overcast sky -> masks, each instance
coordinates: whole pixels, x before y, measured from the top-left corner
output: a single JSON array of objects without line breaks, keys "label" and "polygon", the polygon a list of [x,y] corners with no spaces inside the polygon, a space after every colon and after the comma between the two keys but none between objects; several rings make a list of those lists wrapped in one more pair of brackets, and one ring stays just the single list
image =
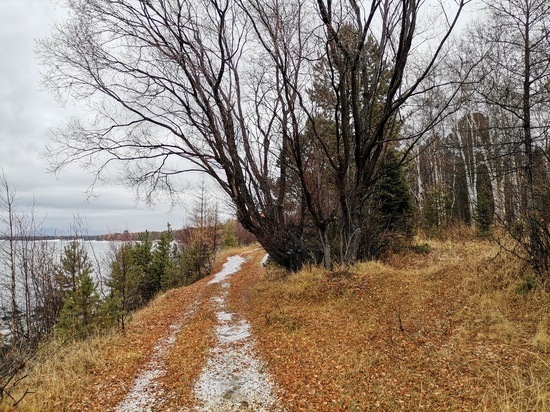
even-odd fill
[{"label": "overcast sky", "polygon": [[53,0],[0,0],[0,164],[11,186],[16,189],[19,207],[23,209],[34,202],[38,221],[44,219],[42,226],[49,233],[55,230],[59,233],[67,233],[76,215],[87,222],[89,234],[122,231],[162,230],[168,221],[175,229],[185,224],[185,207],[177,206],[170,213],[170,206],[165,204],[149,207],[142,202],[136,204],[136,197],[130,189],[115,185],[97,188],[92,199],[85,193],[92,182],[92,177],[75,166],[68,169],[55,176],[47,172],[47,162],[42,159],[44,146],[49,137],[49,130],[61,125],[69,116],[69,110],[62,107],[40,84],[39,66],[34,53],[36,39],[46,36],[50,31],[54,21],[62,19],[63,9]]},{"label": "overcast sky", "polygon": [[11,186],[16,189],[19,206],[23,208],[34,203],[38,221],[44,219],[42,227],[50,234],[53,230],[65,235],[76,215],[87,223],[88,232],[92,234],[127,230],[131,231],[162,230],[168,221],[176,229],[186,224],[186,208],[191,210],[192,192],[185,195],[185,203],[172,209],[165,202],[151,208],[137,201],[134,192],[122,186],[105,186],[96,188],[94,197],[90,198],[86,193],[93,180],[91,175],[87,174],[75,165],[65,170],[57,176],[47,172],[47,162],[41,158],[51,129],[62,125],[69,117],[69,110],[63,107],[46,91],[42,90],[38,64],[34,52],[36,39],[43,38],[50,32],[54,22],[62,20],[63,10],[56,0],[0,0],[0,167],[4,172]]}]

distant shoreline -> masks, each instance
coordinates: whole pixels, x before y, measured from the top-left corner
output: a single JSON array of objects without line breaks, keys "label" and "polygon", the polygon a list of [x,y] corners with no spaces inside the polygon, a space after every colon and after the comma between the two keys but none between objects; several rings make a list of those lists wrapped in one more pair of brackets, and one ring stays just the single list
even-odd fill
[{"label": "distant shoreline", "polygon": [[[16,235],[11,238],[16,241],[25,241],[60,240],[69,241],[73,240],[96,241],[135,241],[139,240],[141,235],[147,233],[151,240],[158,240],[162,231],[130,232],[126,231],[121,233],[107,233],[95,235],[49,235],[45,234],[31,235]],[[173,230],[174,235],[177,236],[188,229]],[[10,236],[0,235],[0,241],[8,241],[10,240]]]},{"label": "distant shoreline", "polygon": [[8,241],[12,239],[16,241],[29,241],[52,240],[107,240],[108,235],[86,235],[82,236],[70,235],[65,236],[55,235],[36,235],[32,236],[22,235],[20,236],[16,235],[12,237],[8,236],[0,236],[0,241]]}]

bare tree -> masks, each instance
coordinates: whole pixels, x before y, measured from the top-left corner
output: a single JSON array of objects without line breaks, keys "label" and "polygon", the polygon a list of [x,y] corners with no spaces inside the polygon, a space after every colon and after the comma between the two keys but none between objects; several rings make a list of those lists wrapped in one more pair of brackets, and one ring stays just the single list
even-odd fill
[{"label": "bare tree", "polygon": [[288,189],[284,178],[288,167],[282,156],[286,142],[284,121],[279,117],[279,104],[273,97],[273,82],[266,68],[256,65],[249,24],[238,3],[226,1],[167,2],[71,1],[72,19],[42,43],[41,55],[48,63],[47,82],[52,86],[93,100],[100,95],[96,121],[86,126],[76,121],[58,136],[61,145],[53,152],[62,156],[60,163],[107,154],[101,169],[114,159],[128,161],[135,167],[128,172],[129,182],[145,189],[148,196],[157,188],[174,189],[170,177],[186,171],[199,170],[210,174],[234,202],[239,220],[253,233],[275,259],[290,268],[298,268],[304,258],[300,223],[290,220],[282,210]]},{"label": "bare tree", "polygon": [[[442,50],[466,0],[449,1],[455,5],[453,15],[442,15],[443,34],[431,41],[433,48],[424,64],[410,57],[426,38],[418,26],[422,3],[414,0],[374,0],[364,4],[355,1],[271,0],[198,0],[68,0],[70,15],[66,23],[57,27],[49,39],[41,41],[39,54],[46,66],[45,81],[52,89],[89,102],[96,117],[85,122],[74,121],[56,134],[57,144],[49,149],[57,157],[56,168],[74,161],[83,161],[97,172],[98,179],[112,161],[123,161],[134,167],[126,167],[128,182],[144,190],[147,198],[158,188],[177,191],[173,178],[181,173],[196,170],[209,174],[231,198],[242,226],[251,231],[275,261],[292,270],[298,269],[310,253],[304,241],[304,226],[311,219],[323,239],[328,223],[335,219],[334,213],[322,207],[306,170],[312,165],[304,153],[304,132],[308,121],[318,149],[317,158],[328,165],[338,190],[338,219],[341,232],[341,260],[349,262],[360,257],[361,228],[365,203],[379,174],[379,161],[394,131],[401,108],[414,96],[427,90],[423,83],[442,56]],[[309,97],[318,61],[326,60],[335,102],[329,117],[336,124],[333,149],[320,129],[318,106]],[[371,46],[377,55],[365,51]],[[352,27],[345,35],[342,27]]]},{"label": "bare tree", "polygon": [[7,273],[3,273],[0,282],[8,293],[6,297],[2,292],[1,299],[9,298],[10,340],[18,344],[33,346],[37,344],[39,340],[49,333],[54,324],[60,307],[59,286],[56,279],[56,252],[55,247],[40,239],[40,231],[33,206],[22,212],[17,206],[17,199],[15,190],[10,186],[4,174],[0,178],[3,190],[0,194],[0,209],[3,224],[0,233],[3,240],[0,249],[2,268],[7,269]]},{"label": "bare tree", "polygon": [[25,391],[18,399],[14,399],[14,393],[26,376],[20,373],[26,366],[28,361],[34,357],[39,349],[39,342],[49,333],[55,322],[57,315],[54,302],[57,290],[55,285],[53,265],[54,251],[45,242],[35,241],[37,229],[33,208],[23,213],[18,209],[16,193],[3,172],[0,176],[0,245],[0,299],[9,299],[9,304],[2,316],[9,317],[9,336],[0,335],[0,400],[11,399],[15,407],[30,391]]},{"label": "bare tree", "polygon": [[2,211],[3,221],[5,227],[2,234],[5,238],[7,243],[5,247],[3,246],[1,252],[7,260],[7,264],[5,264],[9,271],[8,278],[8,285],[10,304],[10,330],[13,338],[17,338],[21,332],[21,326],[19,320],[19,308],[17,294],[17,267],[16,254],[17,250],[16,239],[19,218],[16,213],[15,204],[16,194],[14,190],[9,184],[3,170],[0,179],[0,185],[2,191],[0,195],[0,211]]},{"label": "bare tree", "polygon": [[[382,177],[382,159],[390,146],[404,146],[401,164],[422,135],[443,117],[453,93],[442,103],[434,117],[410,135],[404,135],[401,129],[406,103],[441,86],[427,83],[444,55],[444,47],[466,2],[454,2],[454,12],[445,18],[439,35],[429,39],[433,48],[423,60],[413,58],[414,51],[425,36],[426,27],[418,27],[423,2],[407,1],[373,1],[365,4],[352,1],[317,1],[315,5],[305,2],[275,3],[295,6],[294,15],[313,14],[316,20],[308,25],[318,29],[305,32],[284,30],[291,18],[287,16],[290,7],[279,9],[260,1],[250,1],[245,9],[259,38],[275,39],[273,48],[266,47],[267,57],[277,72],[284,92],[280,98],[292,110],[288,112],[295,131],[305,119],[305,130],[291,135],[289,148],[293,165],[301,190],[300,195],[310,217],[318,230],[326,267],[330,266],[330,248],[327,232],[330,223],[336,219],[340,236],[340,261],[350,263],[365,256],[360,246],[370,241],[363,228],[367,205],[377,181]],[[301,59],[295,59],[296,54],[315,59],[313,67]],[[327,193],[337,199],[338,207],[326,202]],[[308,79],[300,81],[298,72],[309,69]],[[309,20],[303,17],[291,27],[303,25]],[[461,84],[458,80],[454,86],[455,94]],[[313,36],[313,49],[308,41]],[[325,185],[318,184],[321,178]]]},{"label": "bare tree", "polygon": [[545,0],[499,0],[485,3],[489,14],[473,31],[472,39],[478,46],[469,50],[470,55],[483,54],[483,63],[477,70],[479,81],[475,90],[479,109],[488,114],[492,142],[497,147],[493,161],[497,164],[496,171],[504,191],[504,207],[499,208],[506,213],[501,219],[525,251],[534,270],[540,274],[550,273],[550,229],[548,222],[549,213],[545,203],[549,196],[548,175],[550,160],[547,146],[550,129],[550,95],[547,90],[550,79],[550,4]]}]

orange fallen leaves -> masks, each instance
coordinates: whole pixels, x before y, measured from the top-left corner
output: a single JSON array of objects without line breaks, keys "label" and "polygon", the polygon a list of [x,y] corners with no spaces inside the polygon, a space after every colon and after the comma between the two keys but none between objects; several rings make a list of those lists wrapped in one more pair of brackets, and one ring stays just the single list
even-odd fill
[{"label": "orange fallen leaves", "polygon": [[[248,259],[239,273],[231,276],[227,304],[229,309],[244,315],[251,324],[261,358],[280,389],[283,406],[289,411],[454,411],[501,410],[504,403],[509,411],[550,410],[550,359],[545,346],[550,320],[547,310],[550,298],[544,291],[529,297],[515,295],[513,278],[501,273],[511,262],[495,259],[490,245],[476,240],[460,244],[434,243],[430,254],[418,255],[408,252],[385,263],[373,262],[357,265],[349,271],[330,273],[316,267],[288,277],[279,275],[267,280],[260,261],[264,253],[261,249],[247,255]],[[218,292],[219,285],[206,286],[206,279],[188,287],[168,292],[135,315],[125,334],[100,345],[87,371],[72,382],[73,393],[46,397],[39,410],[72,410],[101,411],[111,409],[125,396],[142,367],[147,363],[159,339],[168,335],[170,327],[197,301],[199,306],[186,322],[166,357],[167,375],[161,378],[164,394],[159,408],[177,410],[193,405],[193,386],[205,363],[208,350],[213,344],[213,331],[216,319],[208,300]]]},{"label": "orange fallen leaves", "polygon": [[[348,411],[385,410],[475,411],[482,409],[499,410],[498,398],[487,397],[488,387],[498,389],[498,372],[527,367],[529,361],[524,351],[525,340],[514,347],[499,339],[471,338],[475,327],[462,311],[472,292],[465,287],[464,277],[475,268],[480,275],[487,264],[479,250],[487,244],[469,245],[458,254],[446,244],[428,256],[403,255],[406,265],[372,263],[359,265],[346,275],[335,275],[319,269],[313,269],[281,279],[266,280],[259,265],[260,255],[246,265],[242,273],[231,282],[230,301],[241,313],[248,313],[259,344],[260,352],[283,392],[285,407],[292,411]],[[473,265],[463,265],[464,260],[474,261]]]}]

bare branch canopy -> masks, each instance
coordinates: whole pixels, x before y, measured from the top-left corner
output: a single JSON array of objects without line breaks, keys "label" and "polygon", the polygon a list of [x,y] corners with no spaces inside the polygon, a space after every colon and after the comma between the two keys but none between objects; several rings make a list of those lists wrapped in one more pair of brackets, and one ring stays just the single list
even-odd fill
[{"label": "bare branch canopy", "polygon": [[[413,0],[336,1],[308,0],[71,0],[66,2],[70,12],[66,21],[40,42],[39,53],[45,68],[44,81],[53,90],[90,105],[90,116],[58,130],[50,150],[56,168],[75,161],[85,163],[98,173],[111,161],[124,162],[129,184],[145,187],[148,192],[158,189],[174,190],[173,177],[189,170],[199,170],[211,176],[234,203],[240,223],[254,234],[274,260],[293,270],[318,253],[325,256],[325,265],[330,265],[327,229],[338,221],[340,260],[350,262],[361,257],[362,221],[373,186],[380,176],[381,162],[389,147],[403,141],[413,145],[419,135],[404,135],[401,127],[409,100],[429,89],[426,81],[437,66],[466,0],[449,1],[439,18],[424,12],[426,2]],[[321,249],[309,241],[311,233],[318,237]]]}]

